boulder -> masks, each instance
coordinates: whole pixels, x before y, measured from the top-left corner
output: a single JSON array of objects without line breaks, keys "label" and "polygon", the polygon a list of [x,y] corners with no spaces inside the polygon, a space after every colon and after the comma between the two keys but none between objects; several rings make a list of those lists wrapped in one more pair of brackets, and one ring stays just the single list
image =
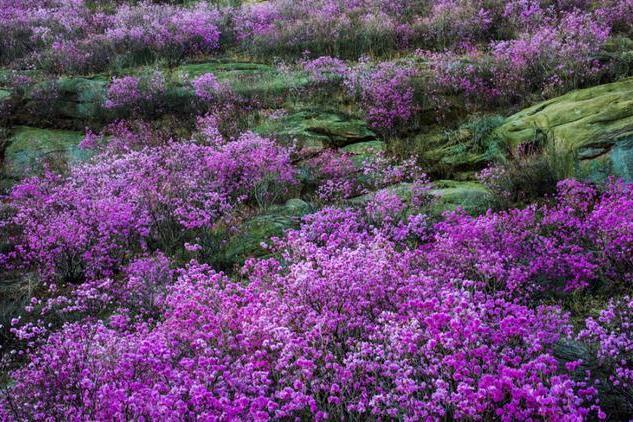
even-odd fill
[{"label": "boulder", "polygon": [[313,111],[304,110],[296,112],[265,122],[256,129],[257,132],[267,135],[273,135],[290,140],[296,139],[307,144],[321,144],[326,147],[341,148],[351,144],[377,140],[376,134],[369,129],[366,122],[362,120],[348,117],[338,113],[317,110]]},{"label": "boulder", "polygon": [[102,121],[104,117],[102,106],[107,84],[105,79],[91,79],[79,77],[63,77],[59,79],[43,81],[36,84],[26,92],[19,106],[15,111],[15,120],[21,124],[31,126],[52,126],[58,128],[81,130],[93,123]]},{"label": "boulder", "polygon": [[430,194],[435,198],[435,202],[432,206],[433,213],[440,213],[446,211],[452,211],[458,208],[462,209],[469,213],[475,214],[485,212],[491,200],[490,193],[483,185],[477,182],[469,181],[441,180],[433,182]]},{"label": "boulder", "polygon": [[60,111],[67,118],[88,121],[95,120],[101,109],[101,105],[104,99],[107,81],[103,79],[69,78],[63,78],[58,81],[58,88],[60,94],[64,100],[64,106]]},{"label": "boulder", "polygon": [[267,97],[283,96],[293,89],[301,88],[309,83],[307,75],[302,72],[280,72],[276,67],[265,64],[249,62],[236,62],[223,60],[211,61],[213,62],[186,64],[178,67],[176,71],[185,76],[194,78],[205,73],[212,73],[221,81],[229,84],[236,93],[246,97],[256,97],[260,99]]},{"label": "boulder", "polygon": [[628,180],[633,180],[633,77],[620,81],[571,92],[562,96],[537,104],[510,117],[496,130],[496,134],[512,148],[531,142],[541,135],[554,145],[556,153],[572,153],[577,160],[580,173],[594,179],[603,177],[607,174],[613,174]]},{"label": "boulder", "polygon": [[313,211],[312,206],[299,198],[289,199],[285,204],[272,207],[243,223],[238,233],[230,238],[220,252],[212,259],[220,266],[229,268],[233,265],[243,263],[246,258],[256,256],[264,256],[269,252],[262,246],[272,238],[282,236],[285,230],[298,226],[301,217]]},{"label": "boulder", "polygon": [[356,143],[348,145],[340,149],[343,152],[350,154],[352,160],[356,166],[361,167],[367,161],[372,159],[386,150],[386,145],[384,141],[376,140],[374,141],[369,141]]},{"label": "boulder", "polygon": [[45,164],[58,169],[66,168],[69,164],[89,158],[90,153],[77,147],[84,135],[80,132],[60,130],[52,130],[29,127],[18,127],[13,130],[8,138],[1,170],[2,180],[0,184],[2,188],[6,188],[22,178],[37,174],[41,172]]},{"label": "boulder", "polygon": [[[428,210],[430,214],[438,215],[446,211],[451,211],[460,208],[471,214],[479,214],[486,211],[491,200],[490,193],[483,185],[477,182],[469,181],[439,180],[433,182],[429,193],[434,198]],[[400,183],[384,188],[394,193],[404,200],[409,200],[411,193],[411,183]],[[369,193],[349,200],[350,205],[361,206],[365,204],[373,198],[376,192]]]}]

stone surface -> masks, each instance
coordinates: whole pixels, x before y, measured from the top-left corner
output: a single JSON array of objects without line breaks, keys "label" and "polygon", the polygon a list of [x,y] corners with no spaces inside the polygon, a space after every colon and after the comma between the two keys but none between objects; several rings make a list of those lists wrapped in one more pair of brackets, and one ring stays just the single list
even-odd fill
[{"label": "stone surface", "polygon": [[590,169],[589,177],[611,173],[629,180],[633,180],[633,77],[617,82],[571,92],[567,94],[538,104],[509,117],[503,125],[495,131],[498,136],[513,147],[532,141],[538,136],[543,136],[555,145],[555,151],[567,152],[571,151],[576,154],[581,168]]},{"label": "stone surface", "polygon": [[262,247],[262,243],[268,242],[270,238],[276,236],[282,236],[284,231],[298,225],[301,217],[313,211],[313,208],[306,202],[298,198],[294,198],[287,201],[285,204],[272,207],[260,214],[246,221],[240,228],[239,234],[235,235],[230,239],[217,258],[224,266],[230,266],[236,264],[241,264],[247,257],[267,255],[267,251]]},{"label": "stone surface", "polygon": [[19,127],[14,129],[8,139],[1,170],[3,188],[22,178],[39,173],[43,168],[44,164],[50,165],[53,169],[62,169],[71,163],[80,161],[89,157],[89,153],[77,147],[83,137],[82,133],[73,131],[51,130],[28,127]]},{"label": "stone surface", "polygon": [[236,93],[249,97],[259,97],[281,95],[306,85],[309,81],[306,75],[300,72],[282,73],[274,67],[266,64],[247,62],[238,62],[220,60],[212,62],[191,64],[186,64],[177,68],[177,72],[192,79],[205,73],[212,73],[221,81],[228,83]]},{"label": "stone surface", "polygon": [[[484,186],[477,182],[467,181],[440,180],[432,182],[430,194],[435,198],[428,211],[432,214],[440,214],[446,211],[452,211],[458,208],[463,208],[466,212],[474,214],[481,213],[486,211],[490,200],[490,193]],[[400,197],[405,200],[410,197],[411,189],[411,183],[400,183],[384,188],[395,193]],[[349,203],[353,205],[362,205],[366,203],[374,197],[375,191],[367,194],[350,199]]]},{"label": "stone surface", "polygon": [[273,120],[267,120],[255,130],[261,134],[272,135],[289,140],[294,139],[305,142],[312,143],[319,142],[328,147],[340,148],[356,143],[377,140],[376,134],[369,129],[365,121],[352,118],[333,112],[304,110],[292,113]]},{"label": "stone surface", "polygon": [[443,180],[433,182],[433,188],[430,193],[437,199],[432,208],[434,212],[438,213],[446,211],[451,211],[457,208],[461,208],[470,213],[478,213],[486,211],[490,198],[490,193],[484,186],[477,182],[467,181]]},{"label": "stone surface", "polygon": [[106,90],[107,80],[97,78],[93,79],[78,77],[63,77],[56,80],[49,80],[38,83],[25,93],[19,107],[15,112],[15,120],[21,124],[31,126],[52,126],[58,128],[81,130],[93,122],[100,122],[103,118],[102,105]]},{"label": "stone surface", "polygon": [[101,79],[71,78],[63,78],[58,81],[59,92],[64,100],[62,111],[63,115],[69,118],[83,120],[93,120],[100,109],[105,93],[107,82]]}]

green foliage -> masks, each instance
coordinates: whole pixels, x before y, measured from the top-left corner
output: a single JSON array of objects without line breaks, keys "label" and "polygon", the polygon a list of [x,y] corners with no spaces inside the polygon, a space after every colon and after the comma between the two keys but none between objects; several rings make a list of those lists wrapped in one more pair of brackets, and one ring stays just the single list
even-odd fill
[{"label": "green foliage", "polygon": [[453,130],[442,127],[434,128],[411,138],[390,138],[388,144],[389,150],[402,157],[416,156],[427,172],[441,178],[462,178],[465,173],[481,170],[489,163],[496,160],[505,153],[505,148],[499,136],[495,133],[495,129],[501,125],[505,119],[498,115],[473,116]]}]

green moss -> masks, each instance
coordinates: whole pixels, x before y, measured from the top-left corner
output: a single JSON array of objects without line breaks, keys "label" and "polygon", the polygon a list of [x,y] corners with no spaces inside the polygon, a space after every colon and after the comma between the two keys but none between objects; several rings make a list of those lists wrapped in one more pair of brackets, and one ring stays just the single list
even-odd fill
[{"label": "green moss", "polygon": [[504,117],[494,115],[473,116],[453,129],[440,126],[427,127],[425,131],[409,138],[398,138],[390,139],[388,145],[389,151],[403,158],[415,156],[428,173],[441,178],[455,178],[459,179],[470,178],[473,173],[480,170],[501,157],[503,148],[494,130],[504,122]]},{"label": "green moss", "polygon": [[290,228],[298,226],[301,217],[313,211],[309,204],[296,198],[289,200],[283,205],[273,207],[247,221],[241,226],[238,234],[229,239],[227,245],[212,259],[227,269],[234,264],[242,264],[246,258],[254,256],[264,256],[268,252],[261,246],[272,237],[283,235],[284,231]]},{"label": "green moss", "polygon": [[63,114],[71,118],[85,120],[91,120],[96,118],[101,108],[105,93],[107,82],[101,79],[71,78],[62,78],[58,80],[58,88],[62,97],[66,99],[65,108]]},{"label": "green moss", "polygon": [[433,213],[438,214],[449,210],[453,210],[459,207],[470,213],[475,214],[481,213],[486,210],[491,199],[489,191],[482,185],[476,182],[463,182],[451,180],[440,180],[433,182],[431,193],[436,199],[432,207]]},{"label": "green moss", "polygon": [[83,137],[82,133],[73,131],[51,130],[28,127],[17,127],[8,139],[2,171],[4,186],[24,177],[40,172],[44,163],[59,168],[63,168],[71,163],[80,161],[89,158],[89,153],[78,148],[79,143]]},{"label": "green moss", "polygon": [[[451,180],[439,180],[433,182],[430,194],[434,199],[430,207],[427,211],[432,215],[439,215],[446,211],[451,211],[460,208],[471,214],[479,214],[485,212],[488,208],[492,199],[490,193],[484,186],[477,182],[467,181],[467,182]],[[409,200],[411,193],[411,183],[400,183],[384,188],[396,194],[405,201]],[[350,205],[361,206],[371,200],[375,196],[375,191],[349,200]]]},{"label": "green moss", "polygon": [[545,135],[549,143],[553,143],[556,150],[565,153],[573,152],[582,161],[603,160],[604,156],[608,157],[612,173],[633,181],[633,150],[630,145],[633,140],[633,77],[617,82],[571,92],[567,94],[535,105],[509,117],[503,125],[496,130],[496,134],[510,147],[514,148],[522,144],[530,143],[540,133]]},{"label": "green moss", "polygon": [[356,166],[361,167],[366,161],[370,160],[378,154],[385,151],[386,147],[385,142],[378,140],[373,141],[368,141],[351,144],[341,148],[341,151],[348,153],[352,155],[352,160]]},{"label": "green moss", "polygon": [[370,141],[362,142],[351,144],[341,148],[341,151],[349,153],[356,155],[370,155],[376,152],[381,152],[385,150],[385,144],[383,141],[376,140]]},{"label": "green moss", "polygon": [[301,88],[309,82],[307,75],[301,72],[286,74],[279,72],[275,67],[265,64],[246,62],[231,62],[217,61],[213,62],[182,65],[175,70],[179,73],[193,78],[206,73],[212,73],[221,81],[228,83],[236,93],[249,97],[262,97],[280,95],[284,94],[291,90]]},{"label": "green moss", "polygon": [[329,147],[344,147],[357,142],[376,141],[376,135],[371,131],[363,120],[350,118],[341,114],[315,110],[305,110],[292,113],[286,116],[272,120],[268,119],[254,130],[264,135],[273,135],[281,139],[291,140],[295,139],[312,144],[320,143]]}]

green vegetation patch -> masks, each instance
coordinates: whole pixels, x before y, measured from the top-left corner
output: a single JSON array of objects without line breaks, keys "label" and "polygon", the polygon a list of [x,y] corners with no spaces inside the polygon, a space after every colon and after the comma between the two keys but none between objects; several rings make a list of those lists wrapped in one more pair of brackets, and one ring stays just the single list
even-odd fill
[{"label": "green vegetation patch", "polygon": [[274,119],[269,119],[256,128],[256,132],[266,135],[274,135],[282,139],[296,139],[309,143],[322,143],[326,146],[338,148],[357,143],[377,140],[376,134],[368,128],[367,123],[362,120],[348,117],[338,113],[314,110],[304,110]]},{"label": "green vegetation patch", "polygon": [[3,177],[13,181],[39,173],[42,169],[44,164],[57,168],[63,169],[71,163],[87,159],[90,155],[88,151],[81,150],[78,146],[83,137],[83,133],[72,131],[43,129],[30,127],[17,127],[8,139],[2,171]]}]

